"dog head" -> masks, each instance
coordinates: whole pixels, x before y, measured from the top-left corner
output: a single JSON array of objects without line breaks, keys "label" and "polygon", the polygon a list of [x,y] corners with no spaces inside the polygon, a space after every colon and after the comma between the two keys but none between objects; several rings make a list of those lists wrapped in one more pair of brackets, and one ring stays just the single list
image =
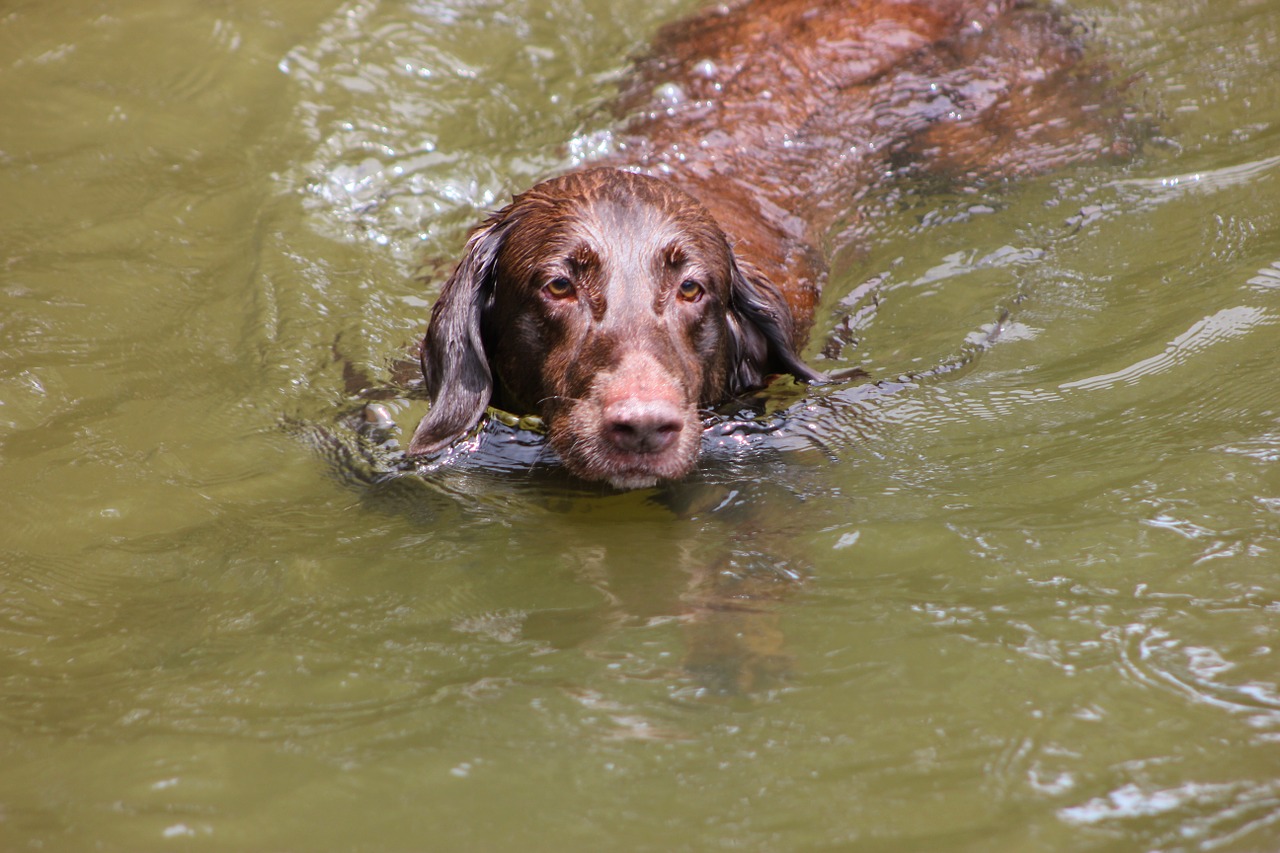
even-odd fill
[{"label": "dog head", "polygon": [[518,413],[537,412],[547,424],[552,447],[575,476],[625,489],[642,487],[687,475],[696,464],[702,428],[698,410],[762,385],[770,373],[790,373],[807,382],[822,378],[795,355],[792,316],[776,286],[734,256],[729,240],[701,203],[663,180],[614,169],[594,169],[549,180],[522,194],[471,233],[461,260],[435,303],[422,349],[422,365],[433,406],[412,437],[410,454],[436,452],[473,428],[489,403]]}]

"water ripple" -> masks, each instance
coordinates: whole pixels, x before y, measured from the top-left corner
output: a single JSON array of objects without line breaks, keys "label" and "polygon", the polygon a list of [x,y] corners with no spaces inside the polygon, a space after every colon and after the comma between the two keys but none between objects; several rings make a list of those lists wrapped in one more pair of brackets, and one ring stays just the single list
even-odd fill
[{"label": "water ripple", "polygon": [[1254,328],[1276,322],[1265,309],[1251,306],[1238,306],[1221,310],[1196,323],[1187,331],[1173,339],[1160,354],[1144,359],[1118,371],[1064,383],[1060,387],[1064,389],[1080,389],[1095,390],[1119,384],[1133,384],[1143,377],[1167,371],[1187,361],[1214,344],[1242,336]]}]

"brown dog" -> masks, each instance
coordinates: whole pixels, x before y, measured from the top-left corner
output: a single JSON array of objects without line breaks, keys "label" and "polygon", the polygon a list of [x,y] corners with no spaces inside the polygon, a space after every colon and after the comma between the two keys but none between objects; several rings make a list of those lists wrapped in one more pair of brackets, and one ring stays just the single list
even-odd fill
[{"label": "brown dog", "polygon": [[620,488],[642,487],[688,475],[697,462],[702,409],[762,386],[770,374],[789,373],[809,383],[823,378],[800,359],[825,273],[825,252],[857,240],[866,226],[859,215],[865,197],[902,173],[929,171],[960,178],[996,178],[1041,170],[1123,149],[1110,113],[1096,108],[1107,92],[1060,16],[1009,0],[746,0],[664,30],[652,55],[641,61],[617,105],[624,120],[608,155],[586,169],[544,182],[521,194],[471,234],[461,260],[434,307],[422,349],[422,365],[433,406],[412,437],[410,454],[434,453],[470,431],[490,403],[513,412],[538,412],[548,425],[551,445],[574,475]]}]

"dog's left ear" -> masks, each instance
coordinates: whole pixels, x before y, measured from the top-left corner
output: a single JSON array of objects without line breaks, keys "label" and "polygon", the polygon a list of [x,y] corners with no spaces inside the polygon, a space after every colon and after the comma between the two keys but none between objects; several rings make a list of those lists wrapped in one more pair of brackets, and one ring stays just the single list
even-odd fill
[{"label": "dog's left ear", "polygon": [[794,350],[794,321],[790,309],[781,293],[765,276],[749,264],[735,259],[732,266],[730,305],[727,320],[729,333],[730,359],[728,382],[730,394],[736,395],[762,387],[770,374],[787,373],[804,382],[823,382],[827,378],[806,364]]}]

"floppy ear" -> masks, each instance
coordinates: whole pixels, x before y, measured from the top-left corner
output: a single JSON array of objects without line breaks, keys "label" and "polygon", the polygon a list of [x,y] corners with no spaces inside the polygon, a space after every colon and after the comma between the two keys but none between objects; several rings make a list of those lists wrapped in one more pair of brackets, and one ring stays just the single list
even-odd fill
[{"label": "floppy ear", "polygon": [[493,301],[496,259],[505,230],[499,214],[470,234],[461,259],[433,307],[428,328],[421,347],[420,361],[432,405],[416,429],[407,451],[412,455],[427,454],[441,449],[463,435],[479,422],[490,399],[493,381],[481,331],[482,317]]},{"label": "floppy ear", "polygon": [[729,333],[730,359],[728,382],[730,394],[735,395],[762,387],[766,376],[777,373],[789,373],[799,380],[809,382],[823,382],[827,378],[804,363],[794,349],[794,321],[789,307],[779,290],[752,266],[735,259],[732,266],[730,306],[727,319]]}]

